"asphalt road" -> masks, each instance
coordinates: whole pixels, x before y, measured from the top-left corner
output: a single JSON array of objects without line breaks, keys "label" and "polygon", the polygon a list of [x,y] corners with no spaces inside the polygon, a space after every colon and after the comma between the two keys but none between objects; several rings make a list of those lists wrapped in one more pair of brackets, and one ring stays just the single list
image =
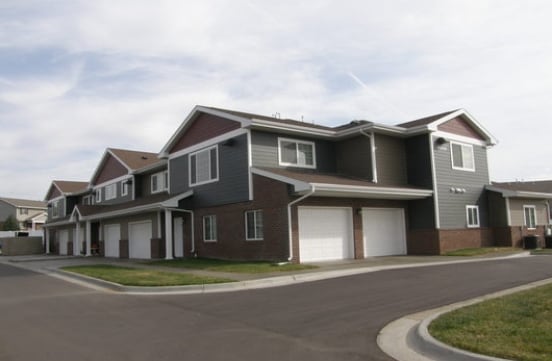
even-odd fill
[{"label": "asphalt road", "polygon": [[0,361],[23,360],[59,361],[68,360],[262,360],[266,361],[277,360],[390,360],[376,345],[377,332],[389,322],[404,315],[539,280],[552,277],[552,257],[541,256],[525,258],[386,271],[270,289],[202,295],[136,296],[99,292],[48,276],[0,264]]}]

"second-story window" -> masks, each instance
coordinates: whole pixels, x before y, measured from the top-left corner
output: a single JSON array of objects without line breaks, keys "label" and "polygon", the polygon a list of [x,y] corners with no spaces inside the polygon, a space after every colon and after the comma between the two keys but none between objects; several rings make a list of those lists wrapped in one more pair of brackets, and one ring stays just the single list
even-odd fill
[{"label": "second-story window", "polygon": [[158,193],[164,191],[168,189],[168,173],[167,171],[163,171],[152,175],[151,178],[151,192],[154,193]]},{"label": "second-story window", "polygon": [[117,188],[116,183],[113,183],[106,186],[105,187],[105,198],[106,200],[110,200],[113,199],[117,197]]},{"label": "second-story window", "polygon": [[191,154],[189,156],[189,182],[190,186],[203,184],[218,181],[218,150],[217,145]]},{"label": "second-story window", "polygon": [[123,197],[128,195],[129,187],[129,180],[123,180],[121,183],[121,196],[123,196]]},{"label": "second-story window", "polygon": [[459,143],[451,142],[451,150],[452,164],[452,168],[458,170],[475,171],[475,165],[473,147],[472,145],[463,144]]},{"label": "second-story window", "polygon": [[102,194],[102,188],[97,188],[95,192],[95,202],[98,203],[96,204],[101,203],[101,199],[102,197],[101,192]]},{"label": "second-story window", "polygon": [[20,215],[28,215],[28,209],[26,208],[20,208]]},{"label": "second-story window", "polygon": [[55,218],[56,218],[60,216],[60,202],[58,201],[56,201],[52,203],[52,217]]},{"label": "second-story window", "polygon": [[289,166],[311,168],[316,168],[315,150],[315,146],[314,142],[302,141],[283,138],[278,138],[279,160],[279,164],[285,166]]}]

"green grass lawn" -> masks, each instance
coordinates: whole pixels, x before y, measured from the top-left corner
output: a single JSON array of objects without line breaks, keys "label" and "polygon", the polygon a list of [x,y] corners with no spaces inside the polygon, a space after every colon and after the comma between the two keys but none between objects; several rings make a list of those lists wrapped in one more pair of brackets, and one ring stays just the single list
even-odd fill
[{"label": "green grass lawn", "polygon": [[531,254],[534,255],[552,255],[552,250],[551,248],[548,248],[544,249],[536,249],[531,251]]},{"label": "green grass lawn", "polygon": [[552,360],[552,284],[463,308],[444,315],[430,324],[429,330],[431,335],[443,342],[461,349],[496,357],[522,361],[539,361]]},{"label": "green grass lawn", "polygon": [[506,247],[482,247],[480,248],[469,248],[452,251],[446,253],[443,255],[450,256],[467,256],[465,257],[482,256],[496,254],[512,254],[524,251],[518,248]]},{"label": "green grass lawn", "polygon": [[211,271],[235,273],[259,273],[282,272],[305,270],[317,268],[317,266],[311,265],[296,264],[288,263],[280,265],[269,262],[245,262],[218,260],[198,258],[196,259],[168,260],[163,260],[148,262],[147,264],[155,266],[164,266],[180,268],[185,268]]},{"label": "green grass lawn", "polygon": [[220,278],[199,276],[180,273],[165,272],[154,270],[122,267],[110,265],[97,264],[97,265],[64,267],[63,270],[76,273],[128,286],[168,286],[187,285],[210,284],[217,283],[234,282],[234,280]]}]

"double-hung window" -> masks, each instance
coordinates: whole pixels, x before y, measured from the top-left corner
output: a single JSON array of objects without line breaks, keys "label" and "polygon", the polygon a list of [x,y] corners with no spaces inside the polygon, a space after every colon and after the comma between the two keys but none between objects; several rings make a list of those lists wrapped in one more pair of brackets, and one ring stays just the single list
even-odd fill
[{"label": "double-hung window", "polygon": [[97,188],[95,191],[95,200],[97,204],[101,202],[102,196],[102,188]]},{"label": "double-hung window", "polygon": [[536,229],[537,223],[536,211],[536,207],[533,205],[524,205],[523,208],[524,212],[524,216],[525,226],[529,229]]},{"label": "double-hung window", "polygon": [[479,219],[479,211],[478,206],[468,205],[466,207],[467,227],[470,228],[476,228],[480,226]]},{"label": "double-hung window", "polygon": [[152,175],[151,178],[151,193],[158,193],[164,191],[168,189],[168,171],[164,171]]},{"label": "double-hung window", "polygon": [[301,167],[308,168],[316,168],[315,146],[314,142],[296,140],[284,138],[278,138],[279,160],[279,164],[283,166]]},{"label": "double-hung window", "polygon": [[463,144],[459,143],[451,142],[451,148],[452,168],[456,170],[475,171],[475,166],[473,146],[468,144]]},{"label": "double-hung window", "polygon": [[52,204],[52,217],[55,218],[56,218],[60,216],[60,201],[54,201]]},{"label": "double-hung window", "polygon": [[219,176],[218,167],[218,148],[215,144],[215,146],[204,149],[189,155],[189,182],[190,186],[193,186],[218,181]]},{"label": "double-hung window", "polygon": [[115,183],[113,183],[106,186],[105,187],[105,199],[108,200],[115,199],[117,196],[117,184]]},{"label": "double-hung window", "polygon": [[129,183],[130,179],[126,180],[121,181],[121,196],[123,196],[123,197],[128,195],[129,187]]},{"label": "double-hung window", "polygon": [[246,240],[263,240],[264,235],[263,234],[263,212],[260,210],[256,210],[250,211],[245,212],[246,236]]},{"label": "double-hung window", "polygon": [[209,215],[203,217],[203,227],[204,241],[207,242],[216,242],[217,240],[217,228],[216,215]]}]

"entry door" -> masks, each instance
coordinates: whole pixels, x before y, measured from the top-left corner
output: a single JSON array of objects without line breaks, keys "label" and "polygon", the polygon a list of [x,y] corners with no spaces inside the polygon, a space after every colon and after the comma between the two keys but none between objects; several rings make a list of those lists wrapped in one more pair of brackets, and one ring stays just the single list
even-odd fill
[{"label": "entry door", "polygon": [[119,253],[120,231],[120,226],[121,225],[117,224],[104,225],[104,237],[105,257],[112,257],[119,258]]},{"label": "entry door", "polygon": [[365,257],[395,255],[402,255],[406,254],[406,242],[405,231],[404,210],[399,208],[363,208],[362,211]]},{"label": "entry door", "polygon": [[68,243],[69,235],[68,230],[60,230],[58,234],[59,248],[59,254],[62,255],[67,255],[68,251]]},{"label": "entry door", "polygon": [[184,257],[184,237],[183,230],[183,218],[179,217],[174,219],[174,233],[173,231],[174,247],[175,257],[180,258]]}]

